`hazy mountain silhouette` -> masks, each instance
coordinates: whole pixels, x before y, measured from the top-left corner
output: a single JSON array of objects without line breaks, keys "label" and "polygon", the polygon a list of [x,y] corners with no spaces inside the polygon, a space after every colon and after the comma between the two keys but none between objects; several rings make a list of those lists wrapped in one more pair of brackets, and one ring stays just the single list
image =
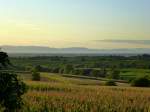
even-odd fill
[{"label": "hazy mountain silhouette", "polygon": [[128,49],[92,49],[79,47],[63,48],[52,48],[48,47],[36,46],[0,46],[0,49],[1,47],[3,51],[10,53],[98,53],[107,54],[122,53],[130,53],[139,54],[148,53],[149,55],[150,51],[150,48],[144,48]]}]

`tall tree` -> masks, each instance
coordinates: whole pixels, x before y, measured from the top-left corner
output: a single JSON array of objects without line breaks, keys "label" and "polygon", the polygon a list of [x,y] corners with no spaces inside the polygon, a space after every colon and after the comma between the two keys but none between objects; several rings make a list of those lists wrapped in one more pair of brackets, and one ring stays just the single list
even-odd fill
[{"label": "tall tree", "polygon": [[[22,95],[27,91],[27,87],[25,83],[19,79],[18,78],[17,74],[7,73],[3,73],[1,70],[0,73],[0,105],[5,108],[4,112],[18,112],[18,109],[20,109],[23,103],[22,99]],[[8,54],[4,52],[0,52],[0,61],[1,67],[6,67],[9,63],[10,65]]]},{"label": "tall tree", "polygon": [[4,52],[0,52],[0,66],[4,66],[5,67],[9,64],[10,64],[9,58],[7,54],[7,53]]}]

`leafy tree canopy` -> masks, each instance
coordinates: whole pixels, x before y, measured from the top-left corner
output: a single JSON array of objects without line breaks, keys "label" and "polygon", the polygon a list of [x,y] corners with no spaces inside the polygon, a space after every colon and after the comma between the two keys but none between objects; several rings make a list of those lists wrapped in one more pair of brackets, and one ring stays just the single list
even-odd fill
[{"label": "leafy tree canopy", "polygon": [[8,53],[2,52],[0,52],[0,64],[1,68],[2,66],[6,67],[9,63],[10,64],[9,58],[7,54]]}]

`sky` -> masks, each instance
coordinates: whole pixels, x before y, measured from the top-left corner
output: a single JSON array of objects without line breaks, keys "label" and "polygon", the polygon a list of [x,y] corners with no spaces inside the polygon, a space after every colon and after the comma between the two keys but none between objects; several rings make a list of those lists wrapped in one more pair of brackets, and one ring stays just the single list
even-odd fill
[{"label": "sky", "polygon": [[0,0],[0,45],[12,45],[35,46],[46,46],[58,48],[63,47],[82,47],[103,49],[121,48],[150,48],[150,12],[150,0]]}]

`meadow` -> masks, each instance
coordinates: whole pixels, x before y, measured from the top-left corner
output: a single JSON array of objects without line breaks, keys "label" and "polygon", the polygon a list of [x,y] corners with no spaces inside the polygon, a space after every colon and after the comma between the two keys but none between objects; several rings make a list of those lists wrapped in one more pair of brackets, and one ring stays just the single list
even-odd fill
[{"label": "meadow", "polygon": [[116,83],[120,86],[112,87],[110,87],[104,86],[105,81],[98,80],[74,78],[70,78],[62,76],[63,75],[57,74],[41,73],[42,78],[40,82],[35,81],[31,81],[31,79],[30,74],[23,74],[19,76],[25,81],[25,83],[29,86],[29,90],[23,97],[24,101],[24,105],[21,111],[22,112],[150,112],[150,88],[135,88],[131,87],[127,84],[122,84]]}]

